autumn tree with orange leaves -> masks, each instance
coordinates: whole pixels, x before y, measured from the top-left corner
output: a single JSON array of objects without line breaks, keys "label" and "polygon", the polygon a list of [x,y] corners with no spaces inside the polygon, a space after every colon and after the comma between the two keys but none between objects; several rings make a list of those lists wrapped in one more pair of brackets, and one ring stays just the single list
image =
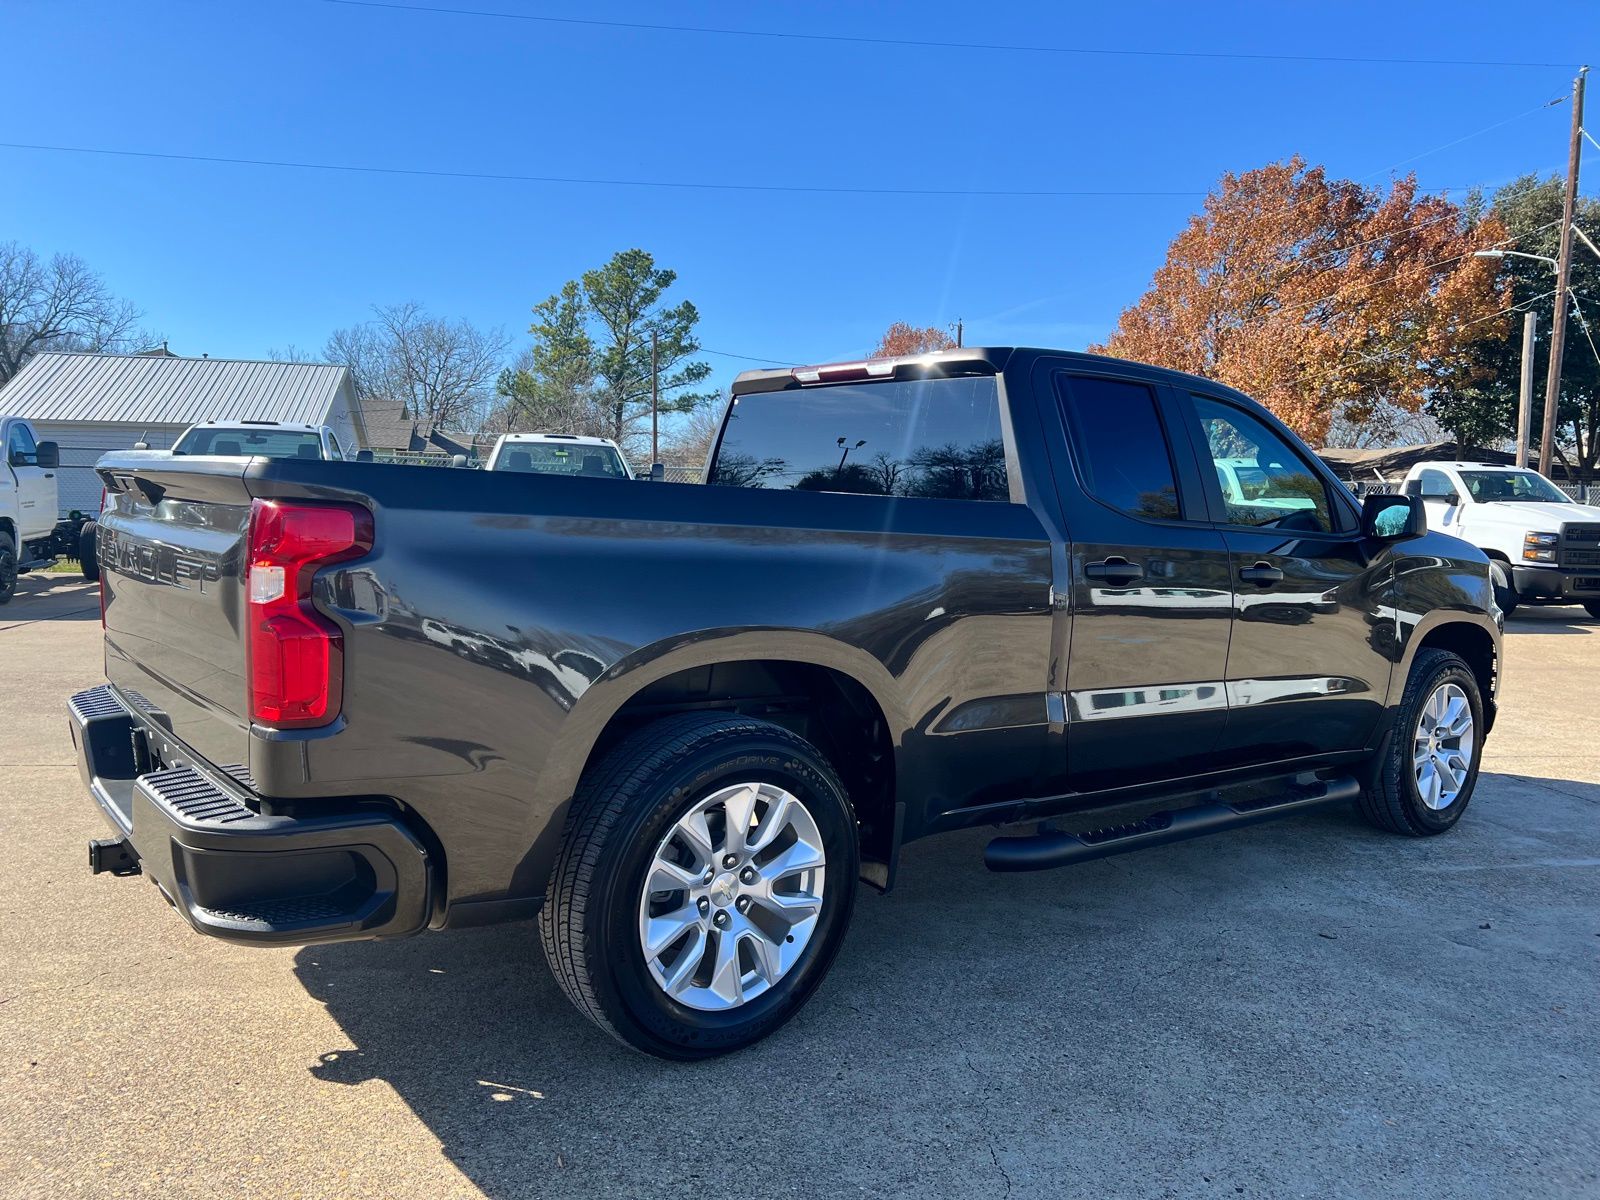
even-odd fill
[{"label": "autumn tree with orange leaves", "polygon": [[945,329],[934,326],[919,328],[903,322],[895,322],[889,326],[876,348],[869,353],[870,358],[896,357],[954,348],[956,344],[955,338]]},{"label": "autumn tree with orange leaves", "polygon": [[1395,181],[1387,194],[1348,180],[1332,180],[1297,157],[1238,175],[1228,173],[1173,243],[1148,292],[1123,314],[1102,352],[1210,377],[1256,397],[1312,444],[1320,444],[1333,423],[1362,426],[1418,411],[1434,389],[1457,385],[1469,359],[1462,351],[1482,331],[1474,325],[1507,305],[1493,262],[1472,257],[1507,237],[1503,226],[1438,196],[1419,195],[1413,177]]}]

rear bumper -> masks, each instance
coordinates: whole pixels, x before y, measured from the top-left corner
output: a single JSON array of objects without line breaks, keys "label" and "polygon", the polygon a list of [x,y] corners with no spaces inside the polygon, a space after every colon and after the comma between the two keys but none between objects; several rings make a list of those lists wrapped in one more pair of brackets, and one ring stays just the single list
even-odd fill
[{"label": "rear bumper", "polygon": [[1520,599],[1527,600],[1545,599],[1574,601],[1600,599],[1600,567],[1568,568],[1549,566],[1541,567],[1512,565],[1513,585]]},{"label": "rear bumper", "polygon": [[256,944],[301,944],[411,934],[426,926],[431,909],[432,872],[425,847],[391,812],[367,811],[312,817],[263,815],[245,781],[191,762],[151,770],[143,727],[111,687],[102,686],[71,697],[68,719],[86,788],[137,863],[198,932],[236,942]]}]

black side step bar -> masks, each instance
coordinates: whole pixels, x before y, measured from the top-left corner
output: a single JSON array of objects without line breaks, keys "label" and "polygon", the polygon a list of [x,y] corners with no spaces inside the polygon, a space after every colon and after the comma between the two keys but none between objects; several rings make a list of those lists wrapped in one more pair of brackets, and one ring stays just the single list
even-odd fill
[{"label": "black side step bar", "polygon": [[1257,796],[1228,802],[1219,800],[1167,812],[1157,812],[1125,824],[1079,834],[1047,830],[1028,836],[1004,836],[993,839],[984,850],[985,865],[994,872],[1013,872],[1049,869],[1160,845],[1169,844],[1266,821],[1332,803],[1353,801],[1362,790],[1357,779],[1346,777],[1291,789],[1287,794]]}]

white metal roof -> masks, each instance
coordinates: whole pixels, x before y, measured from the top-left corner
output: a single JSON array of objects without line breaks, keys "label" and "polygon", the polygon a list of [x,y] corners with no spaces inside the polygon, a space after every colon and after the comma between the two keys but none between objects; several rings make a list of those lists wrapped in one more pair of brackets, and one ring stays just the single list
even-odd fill
[{"label": "white metal roof", "polygon": [[276,420],[316,424],[324,422],[341,388],[348,385],[348,368],[333,365],[242,360],[52,352],[37,354],[0,392],[0,412],[40,421],[88,421],[186,425],[205,420]]}]

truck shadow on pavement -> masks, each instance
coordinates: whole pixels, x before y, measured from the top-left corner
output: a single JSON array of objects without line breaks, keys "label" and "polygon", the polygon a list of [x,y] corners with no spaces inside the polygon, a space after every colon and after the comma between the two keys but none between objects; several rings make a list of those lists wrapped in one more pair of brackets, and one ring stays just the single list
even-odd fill
[{"label": "truck shadow on pavement", "polygon": [[0,608],[0,630],[39,621],[99,621],[98,585],[84,580],[77,574],[44,573],[19,577],[12,599]]},{"label": "truck shadow on pavement", "polygon": [[[1573,899],[1536,872],[1508,898],[1494,821],[1465,822],[1453,837],[1412,841],[1377,833],[1340,808],[1193,843],[1036,875],[993,876],[979,863],[986,830],[909,846],[895,893],[860,892],[852,928],[831,977],[787,1028],[744,1053],[703,1064],[666,1064],[626,1051],[576,1014],[550,979],[531,923],[413,938],[304,948],[295,958],[297,977],[349,1036],[307,1067],[319,1082],[353,1086],[387,1082],[439,1140],[447,1157],[487,1196],[939,1194],[1055,1193],[1069,1174],[1095,1195],[1190,1190],[1314,1194],[1335,1171],[1359,1192],[1342,1128],[1372,1156],[1375,1189],[1498,1178],[1504,1155],[1548,1136],[1548,1124],[1502,1108],[1497,1073],[1547,1081],[1545,1112],[1588,1103],[1583,1084],[1556,1082],[1551,1051],[1525,1013],[1546,1010],[1565,981],[1516,969],[1520,948],[1490,926],[1548,921],[1540,906],[1556,903],[1570,925]],[[1592,813],[1594,785],[1562,782],[1566,794],[1536,793],[1558,809],[1565,855],[1600,854],[1592,830],[1575,846],[1565,829]],[[1484,775],[1479,803],[1504,815],[1533,792],[1527,780]],[[1406,1130],[1437,1121],[1459,1131],[1449,1169]],[[1414,1070],[1432,1071],[1427,1090],[1411,1086]],[[1450,997],[1477,994],[1470,1009]]]}]

